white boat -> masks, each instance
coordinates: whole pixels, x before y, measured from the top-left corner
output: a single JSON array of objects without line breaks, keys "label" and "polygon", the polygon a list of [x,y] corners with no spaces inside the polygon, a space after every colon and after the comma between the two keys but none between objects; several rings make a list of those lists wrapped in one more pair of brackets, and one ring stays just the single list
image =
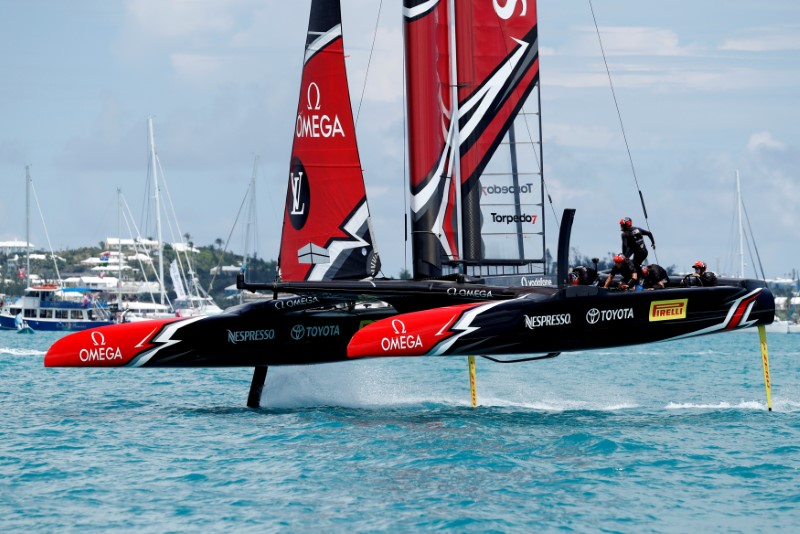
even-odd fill
[{"label": "white boat", "polygon": [[0,329],[18,330],[19,318],[34,330],[51,331],[74,331],[114,324],[114,318],[105,301],[95,297],[95,293],[85,294],[78,289],[62,288],[55,284],[30,287],[26,289],[23,296],[5,302],[0,310]]},{"label": "white boat", "polygon": [[[66,288],[60,280],[56,283],[31,285],[32,277],[30,271],[30,247],[26,247],[26,288],[22,296],[4,299],[0,308],[0,329],[17,330],[28,328],[33,330],[72,331],[80,330],[113,324],[114,319],[105,301],[99,298],[99,292],[84,288]],[[29,165],[26,169],[26,242],[30,244],[30,230],[29,217],[32,182]]]}]

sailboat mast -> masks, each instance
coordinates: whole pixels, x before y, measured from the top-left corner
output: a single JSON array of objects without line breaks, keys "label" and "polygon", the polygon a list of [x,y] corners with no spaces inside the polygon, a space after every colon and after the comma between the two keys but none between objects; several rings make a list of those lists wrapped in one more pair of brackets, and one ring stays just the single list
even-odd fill
[{"label": "sailboat mast", "polygon": [[30,287],[30,219],[29,215],[30,209],[30,190],[31,184],[30,165],[26,165],[26,170],[26,287]]},{"label": "sailboat mast", "polygon": [[[256,180],[259,158],[259,156],[255,156],[254,161],[250,187],[250,195],[248,211],[248,216],[245,239],[245,264],[255,255],[255,251],[257,244],[257,224],[255,219],[257,214],[256,207]],[[252,244],[252,249],[250,248]]]},{"label": "sailboat mast", "polygon": [[737,169],[736,174],[737,202],[739,233],[739,247],[740,269],[739,276],[743,278],[745,277],[744,268],[744,234],[742,214],[742,200],[739,171]]},{"label": "sailboat mast", "polygon": [[117,232],[118,238],[118,253],[117,264],[118,268],[117,277],[117,295],[118,311],[122,304],[121,284],[122,272],[122,253],[121,234],[122,198],[121,188],[117,188],[118,202],[118,228]]},{"label": "sailboat mast", "polygon": [[152,117],[148,117],[148,121],[149,143],[153,181],[157,234],[158,250],[159,266],[160,304],[164,304],[165,298],[164,275],[162,234],[161,221],[160,198],[156,156],[154,140],[153,125]]},{"label": "sailboat mast", "polygon": [[539,73],[537,96],[537,113],[539,134],[538,139],[538,147],[540,183],[539,182],[541,203],[541,230],[543,238],[542,241],[542,253],[543,275],[548,273],[546,242],[546,228],[545,189],[544,174],[543,151],[543,136],[541,95],[542,89],[541,76]]},{"label": "sailboat mast", "polygon": [[451,157],[452,165],[450,172],[452,183],[455,190],[455,201],[458,233],[458,250],[460,255],[459,259],[463,259],[464,247],[463,218],[461,180],[461,167],[458,90],[458,72],[456,34],[456,14],[455,0],[448,0],[448,34],[451,104],[451,114],[450,118],[453,132]]}]

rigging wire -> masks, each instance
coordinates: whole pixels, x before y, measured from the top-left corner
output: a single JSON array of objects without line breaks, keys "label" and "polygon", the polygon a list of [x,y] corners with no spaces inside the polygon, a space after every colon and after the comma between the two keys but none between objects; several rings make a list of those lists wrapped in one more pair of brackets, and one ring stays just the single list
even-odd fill
[{"label": "rigging wire", "polygon": [[[374,52],[375,46],[382,8],[383,0],[381,0],[378,8],[372,42],[368,59],[361,95],[354,122],[354,127],[357,127],[368,81],[369,74],[372,58]],[[371,217],[368,217],[367,222],[369,234],[372,236],[372,244],[373,252],[379,257],[377,242],[377,238],[372,226]],[[367,199],[367,209],[369,212],[369,202]],[[382,269],[378,271],[382,273]]]},{"label": "rigging wire", "polygon": [[[648,231],[651,231],[643,194],[640,187],[636,173],[635,168],[625,130],[611,75],[603,45],[601,36],[592,3],[592,0],[588,0],[589,5],[597,35],[600,48],[608,78],[612,95],[615,105],[623,138],[628,156],[634,180],[636,185],[646,224]],[[657,263],[658,261],[657,253],[654,249],[653,252]]]},{"label": "rigging wire", "polygon": [[[152,303],[157,299],[150,287],[147,277],[147,270],[140,256],[139,249],[140,239],[144,239],[141,234],[137,225],[131,209],[128,204],[126,197],[122,193],[121,201],[124,208],[123,213],[123,219],[128,230],[129,235],[136,235],[137,238],[133,240],[134,250],[137,257],[137,261],[147,284],[146,287]],[[151,258],[149,251],[146,244],[141,243],[142,248],[142,252],[148,259],[148,265],[159,284],[162,283],[156,270],[155,265]],[[166,301],[171,306],[172,302],[166,294]]]},{"label": "rigging wire", "polygon": [[208,292],[210,292],[218,272],[219,272],[224,259],[224,255],[228,248],[229,243],[237,225],[245,204],[252,193],[251,190],[252,184],[251,182],[242,200],[232,227],[227,238],[219,261],[216,268],[214,270],[214,274],[209,284]]},{"label": "rigging wire", "polygon": [[[52,245],[43,214],[43,213],[33,181],[31,178],[29,181],[30,186],[41,220],[53,263],[56,276],[60,284],[61,282],[61,278],[56,257]],[[30,243],[25,243],[28,250],[30,249]]]},{"label": "rigging wire", "polygon": [[[519,113],[523,118],[523,122],[535,155],[537,156],[535,159],[541,180],[555,221],[557,229],[560,229],[560,222],[545,178],[542,166],[540,163],[539,155],[536,151],[535,143],[533,139],[528,121],[528,113],[524,112]],[[539,76],[539,80],[537,84],[539,93],[541,91],[541,76]],[[539,117],[539,121],[541,121],[541,106],[538,113]],[[543,140],[540,138],[540,151],[542,148]],[[544,199],[541,200],[544,204]]]},{"label": "rigging wire", "polygon": [[[537,81],[535,85],[537,89],[537,112],[533,114],[538,116],[538,141],[539,149],[538,153],[528,120],[528,114],[524,109],[524,102],[518,114],[521,117],[528,137],[526,143],[530,143],[535,157],[534,159],[539,172],[539,176],[541,183],[543,197],[546,195],[557,228],[560,233],[561,222],[558,216],[545,178],[543,166],[544,165],[542,152],[543,150],[542,117],[541,95],[542,91],[541,78],[541,57],[537,51],[537,57],[536,61],[538,64]],[[510,43],[513,39],[509,39],[511,36],[504,32],[506,47],[506,54],[510,53]],[[546,210],[545,205],[545,198],[542,198],[542,223],[544,228],[545,214]],[[546,250],[543,250],[545,263],[543,265],[546,272],[547,269],[546,254]],[[542,234],[543,242],[543,249],[546,242],[546,237],[544,229]],[[516,118],[515,118],[511,125],[512,129]],[[505,30],[500,26],[501,31]],[[512,141],[509,136],[509,143]],[[517,144],[523,144],[518,141]]]},{"label": "rigging wire", "polygon": [[[761,260],[754,237],[748,213],[745,205],[742,200],[742,207],[745,214],[745,219],[747,222],[749,232],[748,249],[749,251],[750,241],[752,241],[753,246],[758,263],[761,274],[761,279],[766,281],[766,278]],[[751,261],[753,261],[752,252],[750,252],[751,257]]]},{"label": "rigging wire", "polygon": [[383,0],[381,0],[378,9],[378,14],[376,18],[375,29],[373,33],[373,38],[368,60],[365,76],[364,83],[362,87],[362,91],[355,119],[355,125],[357,125],[359,119],[361,107],[363,103],[368,78],[377,35],[378,27],[380,20],[380,15],[381,13]]}]

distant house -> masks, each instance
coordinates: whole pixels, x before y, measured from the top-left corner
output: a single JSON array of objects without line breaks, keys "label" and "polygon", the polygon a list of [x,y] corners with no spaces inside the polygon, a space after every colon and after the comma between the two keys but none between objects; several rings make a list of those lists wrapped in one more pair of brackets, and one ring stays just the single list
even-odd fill
[{"label": "distant house", "polygon": [[24,253],[28,250],[34,250],[36,245],[19,240],[14,240],[12,241],[0,241],[0,253],[8,255],[13,254]]},{"label": "distant house", "polygon": [[143,238],[129,239],[113,237],[107,237],[104,243],[106,249],[113,250],[117,250],[120,248],[124,248],[128,250],[156,250],[158,247],[158,241],[154,240],[150,240]]}]

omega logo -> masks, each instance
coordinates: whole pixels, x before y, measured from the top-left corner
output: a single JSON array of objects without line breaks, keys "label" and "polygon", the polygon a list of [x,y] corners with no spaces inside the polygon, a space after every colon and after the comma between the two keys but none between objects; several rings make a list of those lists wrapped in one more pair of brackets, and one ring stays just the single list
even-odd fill
[{"label": "omega logo", "polygon": [[109,361],[118,359],[122,361],[123,357],[120,347],[110,346],[106,346],[106,340],[104,334],[98,331],[92,331],[90,337],[93,347],[89,349],[83,348],[79,350],[79,358],[82,362],[97,361]]},{"label": "omega logo", "polygon": [[319,87],[315,82],[311,82],[308,86],[307,91],[307,103],[305,114],[298,111],[296,123],[296,137],[301,138],[307,137],[314,138],[329,138],[339,136],[345,138],[345,133],[339,117],[335,114],[331,116],[321,110],[321,91]]},{"label": "omega logo", "polygon": [[101,332],[97,331],[93,331],[91,334],[91,338],[94,346],[105,346],[106,344],[104,335]]},{"label": "omega logo", "polygon": [[402,320],[397,319],[393,319],[391,325],[394,332],[394,336],[388,337],[383,337],[380,342],[381,349],[385,352],[394,351],[399,351],[401,352],[414,349],[422,348],[423,344],[421,338],[418,334],[408,334],[406,326]]},{"label": "omega logo", "polygon": [[[320,110],[320,91],[319,87],[315,82],[311,82],[308,87],[307,92],[307,110]],[[312,105],[312,89],[316,96],[315,103],[316,104]]]}]

